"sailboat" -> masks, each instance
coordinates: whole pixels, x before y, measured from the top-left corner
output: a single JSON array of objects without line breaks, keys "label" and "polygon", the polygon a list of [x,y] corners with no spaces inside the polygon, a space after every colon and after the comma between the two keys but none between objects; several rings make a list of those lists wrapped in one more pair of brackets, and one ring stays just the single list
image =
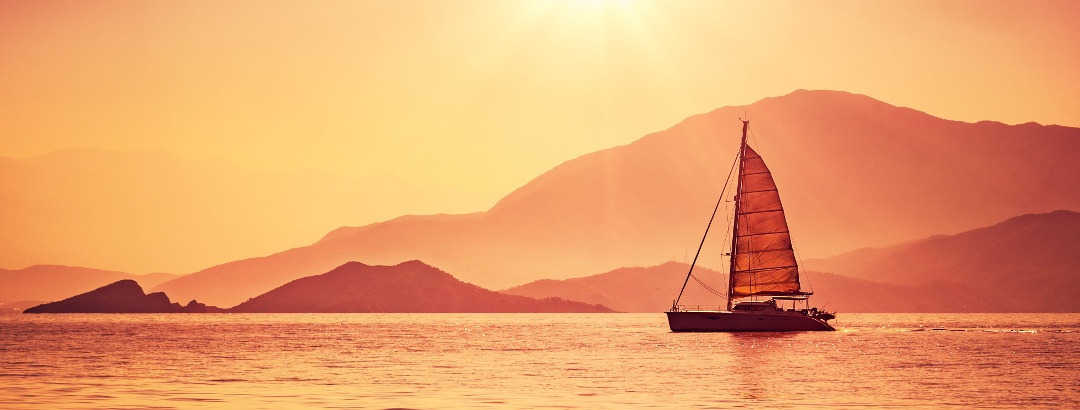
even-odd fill
[{"label": "sailboat", "polygon": [[[828,323],[836,314],[809,307],[809,298],[813,293],[801,290],[798,266],[794,253],[782,204],[771,173],[760,155],[746,143],[749,121],[742,120],[742,139],[736,161],[738,165],[728,280],[726,310],[684,306],[679,304],[712,224],[711,218],[680,293],[667,313],[670,329],[675,332],[770,332],[793,331],[831,331],[836,329]],[[724,196],[723,192],[713,213],[713,219]]]}]

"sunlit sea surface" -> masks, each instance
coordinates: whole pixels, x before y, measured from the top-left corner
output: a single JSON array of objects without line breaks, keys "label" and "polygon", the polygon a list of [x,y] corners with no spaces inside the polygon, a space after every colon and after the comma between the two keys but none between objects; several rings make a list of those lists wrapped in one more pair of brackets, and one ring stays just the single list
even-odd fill
[{"label": "sunlit sea surface", "polygon": [[35,315],[0,315],[0,408],[729,408],[942,407],[1033,407],[1080,408],[1080,314],[840,314],[838,331],[778,334],[670,333],[664,314],[313,314]]}]

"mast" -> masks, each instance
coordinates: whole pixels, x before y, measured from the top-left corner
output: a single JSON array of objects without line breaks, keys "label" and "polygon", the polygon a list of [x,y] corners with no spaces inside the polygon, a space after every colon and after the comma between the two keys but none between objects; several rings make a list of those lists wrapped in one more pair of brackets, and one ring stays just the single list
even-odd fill
[{"label": "mast", "polygon": [[739,217],[738,219],[741,201],[744,165],[743,161],[746,145],[747,133],[749,120],[741,120],[743,123],[741,140],[738,157],[739,167],[739,172],[737,178],[737,186],[735,198],[734,214],[732,232],[732,242],[730,250],[729,273],[729,283],[727,297],[727,310],[731,311],[733,307],[732,296],[733,291],[736,266],[735,262],[738,240],[738,229]]}]

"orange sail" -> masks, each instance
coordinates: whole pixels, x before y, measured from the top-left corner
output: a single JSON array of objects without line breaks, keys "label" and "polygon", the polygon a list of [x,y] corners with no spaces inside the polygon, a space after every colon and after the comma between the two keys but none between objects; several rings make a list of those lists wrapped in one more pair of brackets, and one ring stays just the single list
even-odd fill
[{"label": "orange sail", "polygon": [[730,294],[731,298],[755,296],[801,295],[797,263],[795,258],[783,209],[777,189],[771,174],[760,155],[744,143],[739,170],[739,192],[736,201],[735,223],[730,284]]}]

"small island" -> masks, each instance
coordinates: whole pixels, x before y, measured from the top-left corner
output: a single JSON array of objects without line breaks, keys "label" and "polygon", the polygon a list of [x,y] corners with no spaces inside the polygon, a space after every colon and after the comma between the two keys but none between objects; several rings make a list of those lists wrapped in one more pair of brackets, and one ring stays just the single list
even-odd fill
[{"label": "small island", "polygon": [[225,310],[215,307],[206,305],[193,300],[185,306],[172,302],[165,293],[159,292],[145,294],[140,285],[134,280],[124,279],[86,293],[81,294],[59,301],[43,304],[26,309],[23,313],[209,313],[222,312]]}]

